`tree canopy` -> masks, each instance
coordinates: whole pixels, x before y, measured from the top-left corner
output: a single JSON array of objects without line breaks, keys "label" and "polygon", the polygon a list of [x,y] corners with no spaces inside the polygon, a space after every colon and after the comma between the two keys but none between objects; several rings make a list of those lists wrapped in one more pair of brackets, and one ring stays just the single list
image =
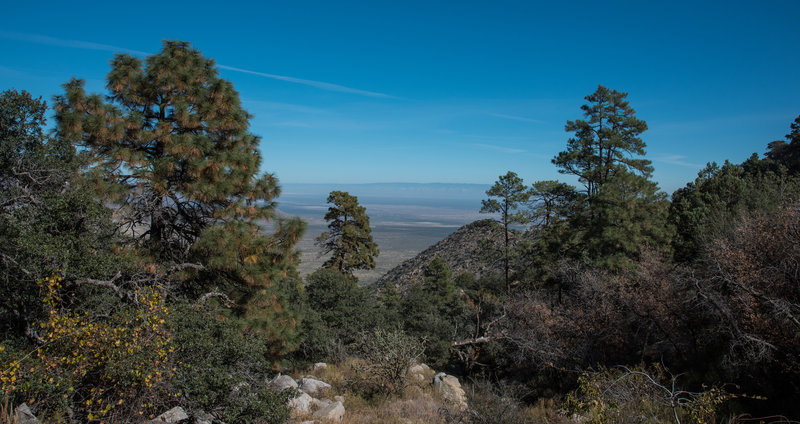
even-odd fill
[{"label": "tree canopy", "polygon": [[525,224],[528,220],[528,216],[520,208],[530,199],[530,193],[519,176],[514,172],[510,171],[500,177],[486,193],[489,199],[482,200],[481,213],[500,213],[498,221],[504,228],[504,240],[502,256],[506,286],[510,285],[510,275],[511,249],[509,233],[510,227],[515,224]]},{"label": "tree canopy", "polygon": [[375,259],[379,254],[378,245],[373,240],[368,216],[364,207],[359,205],[357,197],[341,191],[332,191],[327,199],[330,206],[324,218],[329,222],[329,231],[323,233],[316,238],[316,244],[322,248],[322,253],[331,255],[323,264],[323,268],[330,268],[352,277],[355,270],[364,269],[374,269],[376,265]]},{"label": "tree canopy", "polygon": [[635,112],[626,99],[629,94],[599,86],[595,92],[584,98],[590,103],[580,106],[586,120],[567,121],[565,128],[566,132],[574,132],[575,136],[568,140],[567,150],[560,152],[552,161],[559,169],[560,173],[577,176],[586,189],[586,194],[590,197],[596,196],[602,186],[616,174],[622,171],[629,171],[648,177],[652,171],[649,160],[634,157],[644,155],[645,144],[639,136],[647,129],[647,124],[634,116]]},{"label": "tree canopy", "polygon": [[275,199],[280,193],[276,177],[269,174],[258,176],[261,158],[258,148],[260,138],[248,132],[250,115],[243,109],[231,83],[219,77],[213,60],[207,59],[185,42],[165,41],[162,51],[144,60],[125,54],[118,54],[112,61],[107,83],[108,97],[85,94],[83,81],[75,79],[64,85],[65,94],[56,97],[56,115],[59,136],[82,148],[93,162],[88,172],[121,206],[125,224],[133,231],[144,227],[136,236],[152,249],[179,259],[208,226],[233,218],[249,220],[272,218]]}]

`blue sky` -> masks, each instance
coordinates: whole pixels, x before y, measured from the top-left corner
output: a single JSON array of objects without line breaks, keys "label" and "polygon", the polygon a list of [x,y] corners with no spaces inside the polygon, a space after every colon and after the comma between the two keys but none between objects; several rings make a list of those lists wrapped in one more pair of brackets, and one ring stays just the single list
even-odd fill
[{"label": "blue sky", "polygon": [[0,18],[0,89],[21,88],[49,100],[72,75],[86,80],[89,91],[102,92],[109,61],[115,52],[142,54],[159,52],[162,39],[186,40],[218,63],[221,76],[233,82],[253,119],[251,130],[262,137],[264,168],[287,183],[443,182],[490,184],[510,169],[527,181],[562,178],[549,160],[566,146],[565,121],[581,118],[580,106],[598,84],[629,93],[629,101],[650,128],[643,136],[660,186],[669,192],[692,180],[707,161],[741,161],[754,152],[763,153],[768,142],[783,137],[800,111],[799,1],[651,2],[409,1],[261,2],[257,6],[239,2],[7,2]]}]

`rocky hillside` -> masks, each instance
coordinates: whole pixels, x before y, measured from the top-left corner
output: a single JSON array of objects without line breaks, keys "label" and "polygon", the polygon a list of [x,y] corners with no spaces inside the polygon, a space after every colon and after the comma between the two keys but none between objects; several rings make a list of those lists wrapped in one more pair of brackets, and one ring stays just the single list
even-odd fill
[{"label": "rocky hillside", "polygon": [[494,240],[499,248],[503,239],[503,229],[498,223],[490,219],[486,219],[473,222],[462,227],[444,239],[423,251],[415,257],[405,261],[388,272],[375,282],[375,288],[380,289],[385,283],[393,282],[402,291],[416,281],[422,281],[425,267],[434,259],[438,257],[444,260],[452,271],[454,276],[464,272],[469,272],[479,275],[489,270],[502,271],[501,263],[488,264],[480,259],[479,244],[486,240]]}]

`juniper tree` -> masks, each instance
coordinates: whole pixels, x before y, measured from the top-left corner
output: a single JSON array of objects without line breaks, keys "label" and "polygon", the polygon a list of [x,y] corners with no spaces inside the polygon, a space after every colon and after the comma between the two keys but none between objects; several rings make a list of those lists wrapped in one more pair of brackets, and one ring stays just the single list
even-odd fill
[{"label": "juniper tree", "polygon": [[379,254],[378,246],[372,238],[369,220],[364,207],[359,205],[357,197],[341,191],[332,191],[327,199],[330,206],[324,218],[329,222],[329,231],[323,233],[316,238],[316,244],[322,248],[322,254],[332,254],[324,263],[322,267],[334,269],[345,275],[353,276],[353,271],[361,269],[375,269],[376,265],[375,259]]},{"label": "juniper tree", "polygon": [[31,326],[34,320],[44,318],[37,281],[58,272],[67,283],[90,276],[99,277],[116,261],[106,248],[113,234],[110,211],[102,204],[94,200],[78,181],[78,161],[73,147],[63,140],[45,135],[47,104],[42,100],[33,98],[25,91],[8,90],[0,93],[0,337],[24,334],[36,338]]}]

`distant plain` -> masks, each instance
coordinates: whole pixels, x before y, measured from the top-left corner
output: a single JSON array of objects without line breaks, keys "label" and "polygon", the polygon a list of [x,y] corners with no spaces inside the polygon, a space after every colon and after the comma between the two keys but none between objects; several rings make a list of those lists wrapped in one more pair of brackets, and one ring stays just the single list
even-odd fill
[{"label": "distant plain", "polygon": [[370,220],[373,238],[377,242],[380,252],[375,270],[356,272],[360,285],[369,285],[392,268],[441,240],[464,225],[489,216],[479,212],[486,187],[482,185],[464,184],[382,184],[326,185],[292,184],[284,186],[283,193],[278,199],[278,211],[283,216],[298,216],[308,224],[306,234],[298,245],[301,255],[300,273],[303,277],[320,267],[327,257],[320,256],[320,248],[314,244],[314,239],[327,229],[327,222],[323,219],[328,207],[326,200],[330,190],[346,191],[358,197],[360,205],[365,207]]}]

